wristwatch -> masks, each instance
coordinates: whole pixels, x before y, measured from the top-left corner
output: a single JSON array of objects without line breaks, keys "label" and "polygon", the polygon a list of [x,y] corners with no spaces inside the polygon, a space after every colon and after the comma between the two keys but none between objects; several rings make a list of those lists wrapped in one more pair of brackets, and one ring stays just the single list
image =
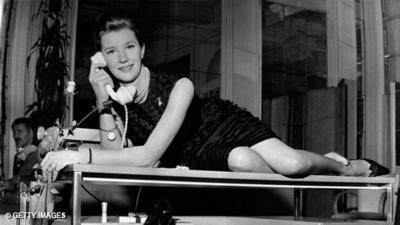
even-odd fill
[{"label": "wristwatch", "polygon": [[115,130],[118,129],[117,126],[117,124],[114,128],[110,129],[104,129],[100,128],[99,127],[100,131],[105,132],[107,132],[107,139],[110,141],[114,141],[116,139],[116,135]]},{"label": "wristwatch", "polygon": [[110,141],[114,141],[116,139],[116,135],[114,131],[111,131],[107,133],[107,139]]}]

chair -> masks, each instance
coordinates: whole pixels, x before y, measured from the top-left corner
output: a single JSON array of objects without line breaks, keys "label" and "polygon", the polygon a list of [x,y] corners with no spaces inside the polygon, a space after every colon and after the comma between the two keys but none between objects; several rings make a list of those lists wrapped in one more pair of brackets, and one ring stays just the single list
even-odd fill
[{"label": "chair", "polygon": [[382,192],[378,197],[379,199],[378,204],[378,208],[377,212],[362,212],[358,211],[358,206],[348,206],[343,209],[339,209],[339,204],[343,199],[350,200],[355,200],[355,202],[358,202],[358,194],[351,190],[347,190],[339,193],[335,196],[334,201],[333,210],[334,214],[332,216],[333,219],[354,219],[377,220],[386,220],[386,211],[388,195],[387,192]]},{"label": "chair", "polygon": [[[346,196],[347,198],[346,204],[353,198],[354,202],[358,202],[360,199],[363,191],[359,191],[358,192],[347,190],[338,193],[334,198],[333,213],[332,218],[337,219],[343,219],[366,220],[386,220],[389,208],[388,196],[388,192],[381,192],[374,196],[369,194],[368,198],[378,199],[378,202],[376,211],[359,211],[357,206],[348,206],[343,209],[339,209],[338,205]],[[394,218],[394,224],[400,223],[400,210],[396,207],[399,200],[398,195],[399,191],[400,171],[400,166],[396,166],[390,176],[394,176],[396,180],[394,188],[395,192],[393,202],[394,215],[392,215]]]}]

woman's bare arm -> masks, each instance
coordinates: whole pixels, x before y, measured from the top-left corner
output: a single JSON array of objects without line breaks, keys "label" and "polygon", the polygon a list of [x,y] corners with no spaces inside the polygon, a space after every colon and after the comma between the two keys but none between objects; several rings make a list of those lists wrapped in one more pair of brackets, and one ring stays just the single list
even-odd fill
[{"label": "woman's bare arm", "polygon": [[194,93],[194,88],[192,82],[185,78],[181,78],[175,85],[171,92],[167,107],[156,126],[143,146],[134,146],[119,150],[103,149],[96,149],[80,148],[79,152],[73,151],[65,151],[55,152],[47,155],[41,164],[43,169],[49,171],[57,171],[69,164],[78,163],[87,163],[90,161],[95,164],[117,165],[136,166],[148,167],[154,165],[162,156],[178,132],[183,122],[193,97]]},{"label": "woman's bare arm", "polygon": [[188,79],[182,77],[175,85],[171,92],[167,106],[158,123],[143,146],[133,146],[120,151],[96,150],[92,150],[92,156],[93,154],[92,162],[96,164],[115,164],[137,166],[151,166],[159,160],[174,138],[179,130],[183,122],[193,97],[194,93],[194,88],[192,82]]}]

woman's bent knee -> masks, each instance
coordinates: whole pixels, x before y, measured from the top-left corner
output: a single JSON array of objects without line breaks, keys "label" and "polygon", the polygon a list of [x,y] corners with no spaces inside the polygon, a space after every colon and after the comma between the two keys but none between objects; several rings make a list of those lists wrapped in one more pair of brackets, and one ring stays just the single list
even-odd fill
[{"label": "woman's bent knee", "polygon": [[248,147],[235,147],[230,153],[228,157],[228,165],[230,169],[230,170],[240,172],[271,172],[269,168],[265,163],[263,159],[254,151]]},{"label": "woman's bent knee", "polygon": [[228,164],[229,168],[233,171],[242,171],[244,172],[251,171],[251,149],[247,147],[235,147],[230,153],[228,157]]},{"label": "woman's bent knee", "polygon": [[309,172],[311,168],[311,164],[310,164],[309,160],[306,159],[300,156],[296,157],[294,157],[287,159],[283,160],[286,162],[284,162],[285,168],[280,171],[281,174],[290,177],[303,177],[309,175]]}]

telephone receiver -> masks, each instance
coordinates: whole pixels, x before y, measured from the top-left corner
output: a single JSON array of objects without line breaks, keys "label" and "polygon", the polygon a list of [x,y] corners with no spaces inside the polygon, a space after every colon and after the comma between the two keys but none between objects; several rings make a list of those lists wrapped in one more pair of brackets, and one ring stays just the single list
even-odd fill
[{"label": "telephone receiver", "polygon": [[[126,105],[128,103],[133,101],[134,97],[136,94],[136,87],[134,86],[121,86],[116,93],[111,85],[112,84],[107,84],[105,87],[108,94],[114,101],[116,101],[122,105]],[[98,52],[90,58],[92,64],[98,64],[99,67],[106,67],[107,65],[105,60],[101,52]]]}]

